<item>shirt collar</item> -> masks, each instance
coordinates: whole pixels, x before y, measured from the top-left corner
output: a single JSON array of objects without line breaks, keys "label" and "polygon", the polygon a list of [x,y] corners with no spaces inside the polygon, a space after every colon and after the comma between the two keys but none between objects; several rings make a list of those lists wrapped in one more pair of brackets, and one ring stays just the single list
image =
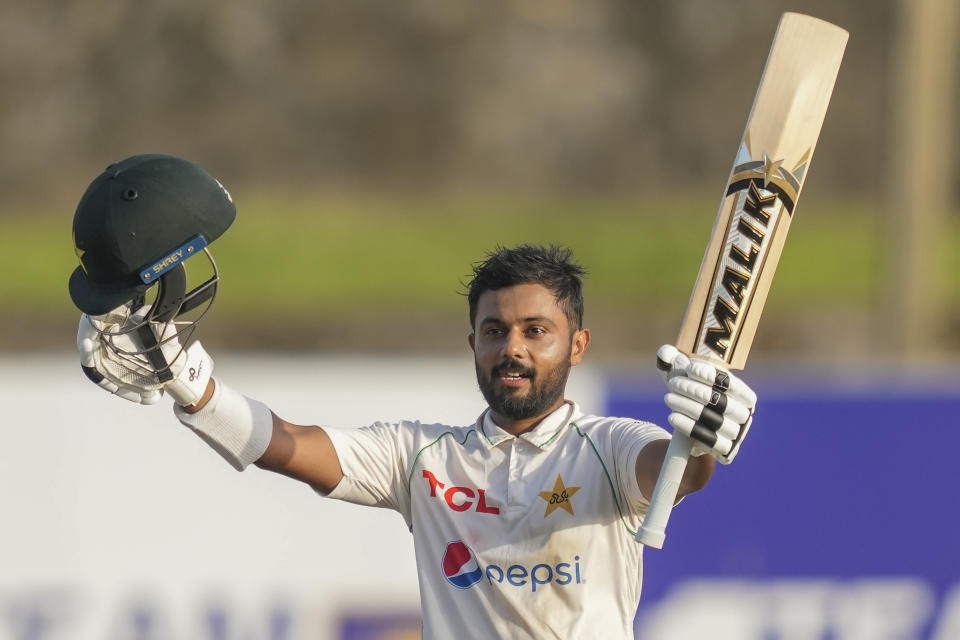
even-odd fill
[{"label": "shirt collar", "polygon": [[[542,449],[554,442],[564,427],[582,415],[580,408],[575,402],[567,400],[556,410],[542,419],[533,429],[516,437],[518,437]],[[478,421],[483,437],[491,446],[496,446],[505,441],[515,437],[502,429],[493,420],[491,411],[487,409]]]}]

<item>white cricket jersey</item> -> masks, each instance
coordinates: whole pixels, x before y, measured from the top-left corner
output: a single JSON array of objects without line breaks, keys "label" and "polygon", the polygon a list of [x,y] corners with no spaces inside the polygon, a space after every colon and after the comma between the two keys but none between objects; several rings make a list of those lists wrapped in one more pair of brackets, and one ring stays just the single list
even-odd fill
[{"label": "white cricket jersey", "polygon": [[633,638],[632,624],[640,596],[642,573],[641,546],[633,538],[648,504],[638,488],[635,472],[636,456],[647,443],[670,436],[658,426],[629,419],[584,415],[576,404],[568,402],[525,434],[514,437],[495,425],[488,410],[472,427],[456,427],[415,422],[381,423],[358,429],[326,429],[336,449],[345,476],[328,497],[398,510],[413,533],[420,589],[424,638]]}]

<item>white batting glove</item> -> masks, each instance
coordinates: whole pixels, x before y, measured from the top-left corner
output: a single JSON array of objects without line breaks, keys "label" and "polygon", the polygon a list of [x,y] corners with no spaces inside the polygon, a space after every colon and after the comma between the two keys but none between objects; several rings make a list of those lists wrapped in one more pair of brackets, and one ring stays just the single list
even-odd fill
[{"label": "white batting glove", "polygon": [[161,380],[153,366],[143,354],[145,347],[137,332],[123,330],[142,322],[142,311],[130,316],[125,306],[100,316],[81,315],[78,329],[77,344],[83,371],[90,380],[108,392],[138,404],[156,404],[166,392],[178,405],[187,406],[196,403],[202,397],[213,369],[213,361],[198,341],[183,349],[176,335],[176,326],[172,323],[150,323],[160,345],[160,350],[170,367],[173,380]]},{"label": "white batting glove", "polygon": [[670,345],[664,345],[657,351],[657,366],[669,389],[664,400],[671,411],[668,421],[675,430],[691,438],[694,444],[691,455],[709,454],[723,464],[731,464],[751,426],[757,399],[756,394],[741,380],[729,372],[707,361],[689,357]]}]

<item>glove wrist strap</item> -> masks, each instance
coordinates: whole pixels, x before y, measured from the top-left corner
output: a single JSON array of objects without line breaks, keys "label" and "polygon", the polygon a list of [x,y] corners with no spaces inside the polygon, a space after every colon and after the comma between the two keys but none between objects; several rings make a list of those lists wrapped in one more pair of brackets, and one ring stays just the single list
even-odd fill
[{"label": "glove wrist strap", "polygon": [[184,406],[194,405],[202,398],[213,370],[213,361],[203,348],[198,340],[192,344],[183,352],[186,360],[182,368],[173,380],[166,384],[164,390],[174,401],[177,405]]}]

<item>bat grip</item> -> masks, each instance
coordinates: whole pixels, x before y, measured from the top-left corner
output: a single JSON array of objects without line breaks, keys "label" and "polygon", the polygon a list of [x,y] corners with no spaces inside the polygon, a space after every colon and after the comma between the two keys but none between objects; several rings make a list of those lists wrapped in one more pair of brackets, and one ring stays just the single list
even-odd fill
[{"label": "bat grip", "polygon": [[692,445],[690,438],[681,433],[674,431],[663,462],[645,518],[636,536],[636,540],[643,545],[661,549],[665,538],[665,531],[691,451]]}]

